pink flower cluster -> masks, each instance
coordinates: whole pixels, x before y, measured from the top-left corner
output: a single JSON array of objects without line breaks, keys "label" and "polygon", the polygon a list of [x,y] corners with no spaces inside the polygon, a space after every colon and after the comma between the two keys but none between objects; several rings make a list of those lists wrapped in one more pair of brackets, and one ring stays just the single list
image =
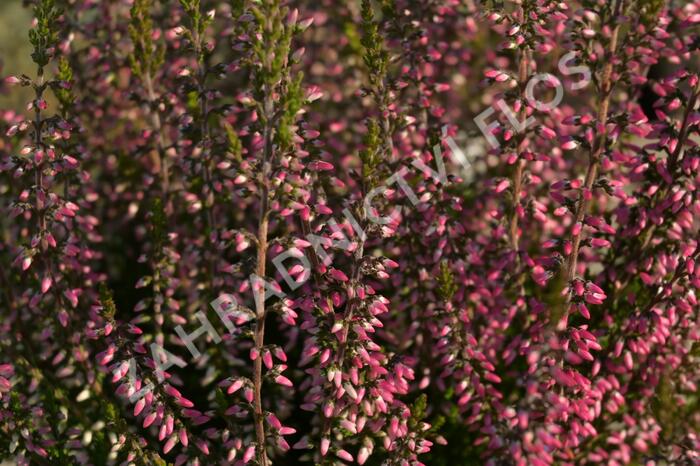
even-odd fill
[{"label": "pink flower cluster", "polygon": [[125,0],[32,0],[35,20],[28,28],[36,74],[5,76],[0,91],[27,93],[28,107],[0,111],[0,390],[0,456],[18,464],[145,465],[344,464],[423,465],[631,465],[700,464],[700,145],[700,1],[628,0],[561,2],[550,0],[463,1]]}]

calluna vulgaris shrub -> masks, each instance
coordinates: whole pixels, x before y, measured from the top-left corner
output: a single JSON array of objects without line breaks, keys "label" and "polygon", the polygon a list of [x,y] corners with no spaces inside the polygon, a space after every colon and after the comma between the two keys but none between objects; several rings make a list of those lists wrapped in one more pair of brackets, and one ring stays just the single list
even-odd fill
[{"label": "calluna vulgaris shrub", "polygon": [[700,465],[700,264],[700,75],[700,1],[651,0],[511,1],[435,0],[31,0],[35,21],[28,26],[35,72],[27,77],[5,62],[2,91],[30,95],[27,108],[2,111],[0,148],[0,456],[13,464],[150,465],[335,464],[400,465]]}]

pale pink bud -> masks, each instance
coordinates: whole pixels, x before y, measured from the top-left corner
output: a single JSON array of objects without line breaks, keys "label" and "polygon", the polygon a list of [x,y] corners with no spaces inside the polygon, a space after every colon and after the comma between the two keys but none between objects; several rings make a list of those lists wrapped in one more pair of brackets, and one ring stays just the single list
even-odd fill
[{"label": "pale pink bud", "polygon": [[157,417],[157,413],[155,412],[151,412],[151,413],[147,415],[144,419],[143,423],[143,427],[146,428],[148,427],[154,423]]},{"label": "pale pink bud", "polygon": [[181,428],[178,433],[179,439],[183,446],[188,446],[189,442],[187,432],[185,428]]},{"label": "pale pink bud", "polygon": [[370,454],[369,450],[365,447],[364,446],[360,448],[360,449],[357,456],[357,460],[358,464],[363,465],[366,461],[370,455]]},{"label": "pale pink bud", "polygon": [[44,295],[51,287],[52,285],[52,279],[49,277],[45,277],[42,279],[41,286],[41,290]]},{"label": "pale pink bud", "polygon": [[208,444],[204,441],[200,439],[197,439],[195,443],[198,448],[206,455],[209,455],[209,451]]},{"label": "pale pink bud", "polygon": [[320,449],[322,456],[326,455],[329,449],[330,445],[330,439],[324,437],[324,438],[321,439],[320,445]]},{"label": "pale pink bud", "polygon": [[171,436],[167,441],[164,446],[163,449],[163,453],[166,454],[170,452],[176,444],[177,442],[177,437],[175,436]]},{"label": "pale pink bud", "polygon": [[263,362],[268,369],[271,369],[273,365],[273,362],[271,354],[269,350],[264,350],[262,358]]},{"label": "pale pink bud", "polygon": [[145,406],[145,398],[141,397],[136,403],[134,407],[133,414],[134,416],[138,416],[143,410]]},{"label": "pale pink bud", "polygon": [[21,267],[23,271],[25,271],[30,267],[33,261],[33,260],[31,257],[27,256],[22,260]]},{"label": "pale pink bud", "polygon": [[577,148],[578,147],[578,143],[574,140],[572,139],[568,139],[561,144],[561,148],[565,150],[573,150]]},{"label": "pale pink bud", "polygon": [[244,464],[247,463],[254,457],[255,453],[255,446],[251,445],[245,451],[242,459]]},{"label": "pale pink bud", "polygon": [[336,453],[338,457],[346,461],[352,462],[353,461],[353,457],[350,453],[345,450],[340,450]]},{"label": "pale pink bud", "polygon": [[339,281],[344,282],[348,281],[348,279],[347,275],[343,272],[337,269],[331,269],[330,273],[331,277]]},{"label": "pale pink bud", "polygon": [[229,386],[227,390],[227,394],[232,394],[239,390],[244,384],[244,381],[241,379],[237,379]]},{"label": "pale pink bud", "polygon": [[279,375],[274,378],[275,382],[281,385],[289,387],[293,387],[293,383],[286,377],[282,375]]}]

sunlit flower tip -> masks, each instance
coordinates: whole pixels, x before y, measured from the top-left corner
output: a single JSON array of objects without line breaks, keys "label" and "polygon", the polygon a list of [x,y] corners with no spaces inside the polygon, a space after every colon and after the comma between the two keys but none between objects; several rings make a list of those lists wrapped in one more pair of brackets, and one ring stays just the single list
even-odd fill
[{"label": "sunlit flower tip", "polygon": [[323,92],[319,89],[321,88],[313,87],[307,91],[307,101],[312,102],[313,102],[323,97]]},{"label": "sunlit flower tip", "polygon": [[573,150],[577,148],[578,147],[578,143],[573,139],[567,139],[562,142],[561,147],[562,149],[567,150]]},{"label": "sunlit flower tip", "polygon": [[590,304],[602,304],[604,301],[605,297],[606,296],[601,294],[595,293],[586,293],[584,297],[585,301],[589,303]]},{"label": "sunlit flower tip", "polygon": [[33,260],[31,257],[27,256],[28,257],[24,257],[21,263],[21,267],[23,271],[26,271],[31,265],[33,261]]}]

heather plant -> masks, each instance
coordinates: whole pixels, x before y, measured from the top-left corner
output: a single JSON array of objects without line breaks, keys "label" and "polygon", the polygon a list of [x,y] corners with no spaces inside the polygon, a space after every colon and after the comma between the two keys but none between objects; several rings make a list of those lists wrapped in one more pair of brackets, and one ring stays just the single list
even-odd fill
[{"label": "heather plant", "polygon": [[26,0],[35,20],[27,26],[34,73],[21,74],[12,60],[3,60],[1,92],[32,96],[26,107],[1,109],[0,155],[0,458],[14,464],[154,465],[335,464],[402,465],[667,465],[700,463],[700,304],[700,238],[699,62],[700,2],[655,0],[377,1],[209,0]]}]

